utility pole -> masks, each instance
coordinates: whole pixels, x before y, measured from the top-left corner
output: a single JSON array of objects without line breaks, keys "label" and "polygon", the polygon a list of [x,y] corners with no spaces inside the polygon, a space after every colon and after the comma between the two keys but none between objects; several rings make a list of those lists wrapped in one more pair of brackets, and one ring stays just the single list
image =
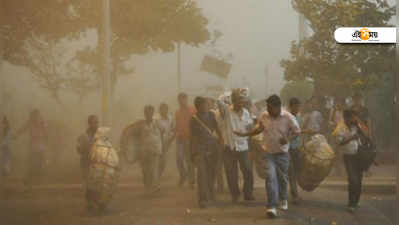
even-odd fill
[{"label": "utility pole", "polygon": [[[299,22],[298,27],[299,37],[299,41],[301,41],[305,39],[306,37],[306,29],[305,18],[303,14],[299,14]],[[300,49],[302,56],[304,53],[304,48],[302,48]]]},{"label": "utility pole", "polygon": [[181,44],[182,43],[178,42],[177,47],[177,81],[178,91],[180,94],[181,90]]},{"label": "utility pole", "polygon": [[299,28],[298,26],[299,32],[299,40],[303,40],[306,36],[306,29],[305,22],[305,18],[303,14],[299,14]]},{"label": "utility pole", "polygon": [[269,91],[269,69],[268,64],[266,64],[264,74],[265,72],[265,97],[267,97],[270,92]]},{"label": "utility pole", "polygon": [[[398,71],[399,67],[397,61],[398,63],[399,50],[399,46],[397,42],[396,45],[396,61],[394,64],[393,69],[394,81],[395,85],[394,88],[394,92],[395,98],[394,96],[395,111],[396,127],[396,131],[393,131],[398,133],[399,131],[399,84],[399,80],[397,77],[399,73]],[[398,183],[399,177],[399,166],[397,166],[397,177],[396,175],[397,182],[396,193],[398,193],[399,191],[399,181]],[[399,11],[399,6],[397,3],[396,5],[396,15],[398,15]],[[397,160],[399,160],[399,151],[397,146],[396,152],[397,156]],[[399,214],[397,214],[394,222],[399,222]],[[396,203],[397,201],[397,205],[399,205],[399,198],[397,195]],[[396,17],[396,21],[398,24],[399,20],[399,17]],[[398,144],[399,144],[399,140],[397,139]],[[398,34],[398,29],[397,31],[397,36]]]},{"label": "utility pole", "polygon": [[103,55],[101,64],[102,64],[102,108],[102,125],[112,127],[111,107],[112,109],[111,86],[111,42],[111,25],[110,4],[110,0],[103,0],[103,21],[102,26],[99,33],[99,41],[100,51]]},{"label": "utility pole", "polygon": [[[399,46],[397,43],[396,46],[396,63],[394,63],[392,68],[394,88],[393,105],[394,109],[393,122],[395,129],[393,130],[394,134],[393,134],[395,138],[395,134],[396,132],[396,136],[399,132],[399,77],[398,79],[399,69],[398,61],[399,53]],[[396,151],[396,159],[398,162],[399,158],[399,139],[397,138],[395,140],[394,147],[395,145],[394,151]],[[396,173],[396,180],[398,181],[399,179],[399,166],[397,166]],[[397,224],[399,223],[399,214],[397,214],[396,217],[393,222]],[[398,194],[399,190],[399,182],[397,182],[396,183],[396,191]],[[396,203],[397,207],[399,204],[399,198],[397,195]],[[396,13],[399,13],[399,5],[397,5],[396,8]],[[399,18],[397,18],[397,22],[399,22]]]}]

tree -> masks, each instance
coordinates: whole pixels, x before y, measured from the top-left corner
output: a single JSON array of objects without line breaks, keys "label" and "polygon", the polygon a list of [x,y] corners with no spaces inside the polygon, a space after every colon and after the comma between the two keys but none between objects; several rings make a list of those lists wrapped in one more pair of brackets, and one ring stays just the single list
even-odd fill
[{"label": "tree", "polygon": [[91,65],[85,64],[79,61],[76,55],[72,56],[67,56],[72,53],[67,51],[67,48],[70,42],[57,41],[45,41],[38,37],[32,37],[24,41],[24,54],[20,56],[20,65],[25,66],[30,69],[33,78],[42,89],[46,90],[57,103],[62,103],[60,96],[60,91],[68,91],[78,95],[80,102],[89,94],[94,91],[99,89],[99,77]]},{"label": "tree", "polygon": [[281,90],[280,95],[283,101],[283,102],[288,103],[289,99],[293,97],[297,97],[301,102],[305,102],[311,98],[313,94],[314,89],[312,81],[304,80],[302,81],[291,81],[287,82]]},{"label": "tree", "polygon": [[70,77],[66,80],[65,85],[66,90],[76,94],[79,98],[79,102],[83,102],[84,98],[85,98],[90,94],[95,91],[99,90],[100,86],[100,78],[97,72],[93,66],[82,62],[76,57],[68,62],[66,66],[66,72]]},{"label": "tree", "polygon": [[[111,23],[113,35],[112,46],[112,65],[111,92],[114,92],[119,77],[130,74],[134,71],[133,68],[127,68],[124,64],[132,54],[144,54],[151,50],[156,51],[169,52],[175,50],[177,43],[185,43],[189,45],[196,46],[209,40],[209,33],[207,29],[207,20],[201,13],[195,2],[190,0],[175,0],[171,1],[155,0],[142,1],[138,0],[133,1],[129,0],[115,0],[111,2]],[[94,28],[98,26],[98,18],[102,18],[102,14],[101,5],[94,1],[83,1],[75,0],[73,4],[77,14],[86,19],[86,28]],[[98,46],[100,47],[90,52],[83,53],[82,59],[87,63],[94,65],[100,69],[101,59],[93,56],[100,55],[98,51],[102,51],[102,46]],[[100,26],[98,32],[102,32]],[[102,44],[102,39],[98,41]]]},{"label": "tree", "polygon": [[61,103],[60,92],[66,88],[69,77],[65,77],[64,67],[62,66],[64,58],[65,46],[60,45],[61,41],[77,39],[80,37],[80,28],[75,25],[76,19],[73,15],[69,3],[63,1],[45,0],[38,1],[22,0],[1,0],[0,3],[0,41],[4,47],[0,49],[1,58],[15,65],[24,66],[30,70],[33,78],[41,88],[45,89],[56,102]]},{"label": "tree", "polygon": [[294,41],[291,46],[290,59],[285,59],[281,61],[281,65],[285,70],[284,74],[287,81],[292,81],[309,79],[313,81],[315,86],[315,95],[347,96],[355,90],[363,90],[378,86],[378,80],[383,74],[392,70],[395,56],[394,45],[375,44],[371,45],[347,45],[337,44],[334,39],[334,31],[339,27],[360,27],[364,26],[377,27],[384,27],[389,26],[388,22],[395,13],[393,7],[389,6],[385,1],[378,1],[374,2],[362,0],[338,0],[334,1],[322,0],[293,0],[293,6],[299,13],[303,14],[310,24],[312,31],[312,35],[299,43]]},{"label": "tree", "polygon": [[0,0],[0,40],[4,43],[0,53],[2,54],[3,58],[11,63],[18,65],[21,63],[21,54],[25,53],[24,46],[25,41],[33,37],[39,37],[44,41],[53,41],[58,40],[72,34],[76,34],[81,30],[76,24],[77,18],[73,16],[70,5],[67,1],[41,0],[42,1],[19,0]]},{"label": "tree", "polygon": [[62,62],[63,56],[65,49],[61,48],[56,42],[52,41],[46,42],[38,38],[32,38],[25,41],[25,50],[26,54],[22,55],[20,65],[25,66],[30,69],[33,79],[38,83],[40,87],[48,91],[57,103],[61,103],[59,92],[64,88],[66,78],[62,71]]},{"label": "tree", "polygon": [[[144,54],[150,51],[170,52],[174,50],[177,43],[184,43],[195,47],[209,39],[209,33],[207,29],[207,21],[194,1],[188,0],[172,0],[168,1],[160,0],[113,0],[111,5],[112,29],[112,90],[114,90],[119,77],[127,74],[131,74],[134,70],[125,66],[125,62],[134,54]],[[30,68],[25,62],[26,49],[20,47],[27,40],[36,36],[47,42],[57,42],[62,39],[79,39],[81,34],[88,30],[93,29],[100,33],[103,29],[101,25],[103,9],[99,1],[93,0],[82,1],[78,0],[47,0],[39,1],[21,0],[17,2],[13,0],[2,0],[1,4],[7,13],[6,20],[0,21],[0,39],[4,41],[8,47],[3,53],[5,59],[16,65],[24,65]],[[78,54],[77,58],[83,63],[92,65],[95,73],[99,74],[102,65],[101,56],[103,49],[102,35],[98,35],[99,39],[97,49],[86,49]],[[70,82],[71,85],[77,82]]]}]

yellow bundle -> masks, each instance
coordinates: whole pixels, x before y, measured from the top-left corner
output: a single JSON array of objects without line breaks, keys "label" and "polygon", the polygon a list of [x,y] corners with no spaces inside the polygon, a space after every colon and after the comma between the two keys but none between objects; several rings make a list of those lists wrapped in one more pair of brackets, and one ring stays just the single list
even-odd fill
[{"label": "yellow bundle", "polygon": [[309,192],[315,190],[319,185],[329,174],[331,170],[335,160],[335,153],[327,142],[326,138],[322,135],[316,133],[305,145],[301,150],[301,167],[299,172],[298,181],[299,186],[304,190]]}]

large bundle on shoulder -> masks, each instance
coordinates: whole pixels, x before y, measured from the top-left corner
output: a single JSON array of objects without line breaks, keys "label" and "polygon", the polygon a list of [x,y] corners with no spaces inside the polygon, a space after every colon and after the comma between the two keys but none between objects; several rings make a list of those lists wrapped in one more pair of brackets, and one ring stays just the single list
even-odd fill
[{"label": "large bundle on shoulder", "polygon": [[139,142],[139,136],[135,135],[134,133],[141,125],[144,121],[140,120],[128,126],[123,130],[120,140],[120,147],[122,155],[123,155],[128,162],[133,163],[137,162],[139,158],[140,153]]},{"label": "large bundle on shoulder", "polygon": [[95,136],[95,142],[93,145],[89,155],[89,171],[87,187],[89,191],[96,193],[96,202],[103,205],[108,203],[111,199],[116,190],[117,185],[119,178],[120,171],[119,164],[119,159],[117,151],[114,149],[105,134],[109,129],[107,128],[99,128]]},{"label": "large bundle on shoulder", "polygon": [[298,181],[299,186],[304,190],[309,192],[315,190],[319,185],[329,174],[335,161],[335,153],[327,142],[326,138],[322,135],[318,134],[312,136],[310,142],[309,140],[301,150],[301,167],[299,172]]}]

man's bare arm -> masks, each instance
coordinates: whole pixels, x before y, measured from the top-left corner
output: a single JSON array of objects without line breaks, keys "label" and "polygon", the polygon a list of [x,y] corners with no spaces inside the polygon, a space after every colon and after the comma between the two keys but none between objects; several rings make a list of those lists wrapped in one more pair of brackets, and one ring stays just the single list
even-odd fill
[{"label": "man's bare arm", "polygon": [[263,132],[264,130],[264,126],[260,123],[258,123],[254,129],[246,133],[238,132],[239,131],[234,131],[234,132],[237,136],[244,137],[250,137],[255,136]]}]

